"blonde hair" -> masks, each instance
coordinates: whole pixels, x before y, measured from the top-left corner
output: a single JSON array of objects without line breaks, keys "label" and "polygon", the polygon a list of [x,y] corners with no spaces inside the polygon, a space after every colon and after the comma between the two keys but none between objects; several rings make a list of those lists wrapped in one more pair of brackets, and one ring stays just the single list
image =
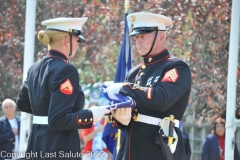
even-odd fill
[{"label": "blonde hair", "polygon": [[40,30],[38,33],[38,38],[41,42],[42,44],[47,45],[51,45],[49,46],[56,44],[58,44],[62,39],[66,38],[69,34],[70,33],[65,32],[50,30],[46,31],[48,30],[43,31],[45,30]]},{"label": "blonde hair", "polygon": [[5,104],[10,102],[14,107],[16,107],[16,103],[11,99],[5,99],[2,103],[2,110]]}]

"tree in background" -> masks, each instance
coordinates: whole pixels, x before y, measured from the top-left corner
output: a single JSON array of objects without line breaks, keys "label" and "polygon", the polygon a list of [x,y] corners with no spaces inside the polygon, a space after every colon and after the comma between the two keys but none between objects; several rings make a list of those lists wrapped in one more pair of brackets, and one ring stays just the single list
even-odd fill
[{"label": "tree in background", "polygon": [[[172,55],[180,57],[189,63],[192,73],[193,82],[191,96],[188,109],[185,115],[185,121],[197,122],[201,116],[201,112],[204,108],[208,115],[224,112],[226,107],[227,77],[230,30],[231,8],[231,0],[186,1],[178,0],[171,1],[169,0],[130,0],[130,12],[147,11],[163,14],[173,19],[174,23],[167,33],[168,35],[168,46]],[[81,17],[83,16],[90,17],[83,29],[83,34],[87,41],[86,44],[81,44],[77,56],[70,61],[78,68],[81,84],[91,84],[104,81],[113,80],[118,57],[123,29],[124,5],[124,1],[114,0],[47,0],[37,0],[36,28],[36,33],[40,30],[45,28],[41,24],[42,20],[58,17]],[[0,87],[0,101],[6,98],[10,98],[15,99],[20,87],[22,83],[22,76],[24,47],[25,15],[26,0],[0,0],[0,66],[0,80],[2,85]],[[47,48],[40,43],[35,35],[36,39],[35,44],[35,61],[43,56],[47,53]],[[136,55],[135,49],[133,46],[133,64],[135,65],[142,61]],[[240,87],[238,84],[237,89],[237,106],[240,107]],[[237,82],[240,82],[240,69],[238,69]]]}]

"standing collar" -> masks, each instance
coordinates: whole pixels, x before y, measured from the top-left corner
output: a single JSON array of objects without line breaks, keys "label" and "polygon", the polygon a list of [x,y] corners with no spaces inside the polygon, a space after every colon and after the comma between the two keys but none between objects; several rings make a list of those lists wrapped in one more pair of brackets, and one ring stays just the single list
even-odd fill
[{"label": "standing collar", "polygon": [[145,64],[148,64],[155,63],[165,58],[165,57],[169,57],[169,53],[167,49],[165,49],[160,52],[154,55],[150,55],[146,57],[143,58]]},{"label": "standing collar", "polygon": [[68,62],[68,58],[61,52],[56,50],[50,49],[52,50],[49,50],[48,54],[51,58],[52,57],[60,58],[66,62]]}]

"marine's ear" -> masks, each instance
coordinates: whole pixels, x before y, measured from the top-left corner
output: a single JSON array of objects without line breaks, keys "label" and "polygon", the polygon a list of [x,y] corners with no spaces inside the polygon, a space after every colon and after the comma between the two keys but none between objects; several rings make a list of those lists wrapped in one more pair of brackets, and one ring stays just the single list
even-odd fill
[{"label": "marine's ear", "polygon": [[64,44],[67,46],[70,46],[70,36],[67,36],[64,40]]}]

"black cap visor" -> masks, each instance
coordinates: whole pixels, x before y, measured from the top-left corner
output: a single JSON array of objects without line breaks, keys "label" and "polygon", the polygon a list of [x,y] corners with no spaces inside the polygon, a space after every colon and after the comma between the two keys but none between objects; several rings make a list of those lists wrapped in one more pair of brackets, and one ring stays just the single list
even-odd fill
[{"label": "black cap visor", "polygon": [[84,37],[82,36],[82,32],[79,30],[71,29],[69,32],[78,37],[80,39],[76,42],[83,43],[87,42],[86,41]]},{"label": "black cap visor", "polygon": [[80,43],[85,43],[86,42],[85,38],[81,35],[77,35],[78,39],[79,38],[77,42]]},{"label": "black cap visor", "polygon": [[138,28],[134,28],[131,33],[130,36],[135,36],[139,34],[147,34],[152,32],[158,30],[158,27],[136,27]]}]

